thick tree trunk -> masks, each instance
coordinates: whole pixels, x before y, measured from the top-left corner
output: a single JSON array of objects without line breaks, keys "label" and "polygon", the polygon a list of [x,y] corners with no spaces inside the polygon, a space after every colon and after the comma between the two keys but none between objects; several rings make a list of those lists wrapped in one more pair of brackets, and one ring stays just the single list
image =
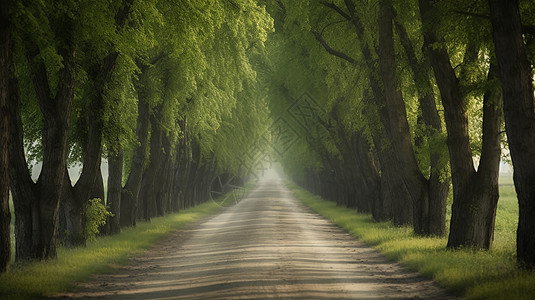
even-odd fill
[{"label": "thick tree trunk", "polygon": [[136,220],[138,205],[138,198],[143,174],[148,138],[149,116],[149,104],[146,102],[141,94],[138,101],[138,115],[136,127],[136,132],[139,142],[138,146],[134,149],[134,153],[132,159],[132,163],[127,181],[121,193],[121,201],[120,212],[121,216],[120,221],[121,227],[132,226],[136,225]]},{"label": "thick tree trunk", "polygon": [[[448,174],[447,164],[443,162],[445,155],[438,149],[430,149],[430,172],[428,181],[429,195],[429,202],[422,201],[416,209],[419,213],[415,218],[421,220],[422,233],[431,235],[444,236],[446,229],[445,223],[446,211],[446,200],[449,190],[450,181],[446,174]],[[419,96],[419,102],[425,129],[426,137],[428,141],[436,140],[442,133],[442,126],[436,105],[432,84],[430,80],[430,66],[426,61],[422,62],[418,61],[413,45],[403,25],[396,21],[395,24],[396,31],[407,57],[410,66],[412,70]]]},{"label": "thick tree trunk", "polygon": [[[373,204],[379,201],[380,197],[380,176],[374,160],[373,155],[367,140],[363,136],[362,132],[354,132],[352,136],[352,142],[355,154],[354,156],[361,174],[362,185],[362,199],[359,201],[358,208],[360,212],[368,213],[372,211]],[[390,215],[391,217],[391,212],[381,214],[384,217]]]},{"label": "thick tree trunk", "polygon": [[[463,192],[463,198],[457,199],[463,201],[455,201],[452,210],[452,219],[448,247],[457,247],[463,245],[472,245],[479,248],[489,249],[493,240],[496,209],[499,196],[498,181],[501,149],[499,136],[502,113],[502,102],[501,93],[494,90],[490,90],[485,93],[483,113],[483,135],[482,154],[478,170],[462,188]],[[497,78],[497,72],[495,64],[491,64],[489,72],[489,81]]]},{"label": "thick tree trunk", "polygon": [[24,261],[36,258],[34,247],[34,227],[38,227],[39,218],[37,213],[38,193],[37,186],[32,180],[28,169],[24,151],[23,134],[21,114],[21,103],[19,97],[19,88],[17,79],[14,77],[10,77],[9,84],[10,97],[9,114],[10,115],[9,122],[10,134],[9,145],[9,170],[11,191],[14,205],[15,215],[15,232],[16,248],[15,259],[17,262]]},{"label": "thick tree trunk", "polygon": [[[43,61],[39,61],[36,66],[32,68],[33,81],[41,111],[43,115],[43,157],[42,168],[37,185],[39,191],[38,212],[35,216],[33,227],[34,231],[33,238],[35,257],[41,259],[55,258],[57,256],[56,247],[57,217],[62,194],[68,149],[67,141],[70,124],[70,115],[74,91],[76,65],[75,60],[75,50],[66,42],[66,47],[57,49],[63,60],[63,67],[60,71],[57,92],[54,99],[50,98],[51,92],[46,69]],[[63,32],[68,36],[62,36],[67,42],[72,42],[72,19],[65,18],[63,27],[71,29]]]},{"label": "thick tree trunk", "polygon": [[[156,175],[155,182],[158,182],[160,186],[156,191],[156,216],[162,216],[166,213],[171,211],[171,205],[172,183],[174,174],[172,168],[171,146],[168,136],[162,135],[163,152],[161,154],[160,170]],[[162,151],[162,148],[159,150]]]},{"label": "thick tree trunk", "polygon": [[[95,95],[90,102],[85,113],[86,118],[81,121],[88,129],[85,139],[84,148],[83,168],[80,177],[73,188],[71,185],[68,172],[64,172],[67,179],[65,183],[70,191],[65,190],[64,205],[65,210],[64,214],[66,218],[65,223],[67,233],[63,242],[68,246],[85,246],[86,240],[85,232],[86,214],[86,209],[90,199],[97,198],[104,200],[104,191],[100,167],[102,152],[102,136],[104,125],[103,117],[104,113],[105,103],[104,99],[107,85],[111,79],[119,54],[117,51],[111,51],[103,60],[93,65],[90,69],[88,73],[96,88]],[[127,0],[123,4],[115,16],[115,22],[119,30],[123,27],[124,21],[128,16],[132,2]]]},{"label": "thick tree trunk", "polygon": [[[151,126],[150,149],[149,164],[143,175],[140,192],[139,193],[140,197],[139,202],[143,204],[142,209],[138,214],[138,216],[148,221],[156,215],[156,198],[162,182],[156,181],[159,172],[161,172],[161,165],[163,153],[162,152],[162,142],[163,134],[162,130],[158,124],[159,123],[157,119],[153,114],[150,117]],[[161,108],[157,108],[155,110],[157,111]]]},{"label": "thick tree trunk", "polygon": [[61,203],[60,204],[58,226],[58,240],[62,245],[71,247],[85,244],[85,240],[83,220],[84,215],[84,207],[82,203],[77,200],[72,187],[70,178],[67,169],[65,169],[64,184]]},{"label": "thick tree trunk", "polygon": [[[383,205],[392,200],[394,223],[397,225],[403,225],[412,224],[413,220],[413,202],[421,192],[420,183],[413,186],[408,186],[409,181],[414,181],[403,176],[409,173],[401,169],[402,164],[398,159],[393,147],[396,141],[405,144],[403,141],[406,137],[393,137],[392,129],[397,130],[394,125],[396,119],[391,123],[389,112],[395,107],[387,108],[387,101],[378,77],[377,68],[374,64],[374,60],[370,47],[366,41],[364,27],[356,11],[353,1],[349,0],[344,2],[350,15],[346,14],[332,4],[323,4],[329,7],[333,8],[345,18],[352,22],[357,36],[360,41],[360,49],[367,66],[367,70],[373,97],[373,102],[364,94],[364,99],[368,106],[375,105],[377,108],[378,114],[382,124],[382,128],[376,128],[381,133],[375,133],[373,139],[380,159],[381,169],[381,177],[382,201],[378,205]],[[375,121],[372,113],[366,112],[367,117],[370,118],[371,125]],[[395,142],[386,147],[384,145],[385,140]],[[383,34],[383,38],[386,42],[387,36]],[[404,154],[407,149],[402,149]],[[394,84],[394,82],[388,82],[388,84]],[[390,32],[392,25],[390,21]],[[382,208],[375,211],[382,211]]]},{"label": "thick tree trunk", "polygon": [[0,273],[8,271],[11,258],[11,238],[10,233],[11,219],[11,215],[9,207],[9,179],[8,166],[9,162],[8,157],[9,121],[9,83],[11,60],[11,23],[9,17],[9,7],[10,1],[2,1],[2,6],[0,9]]},{"label": "thick tree trunk", "polygon": [[[103,122],[102,117],[104,108],[103,87],[102,90],[98,89],[97,95],[92,100],[86,113],[88,118],[83,122],[87,124],[88,130],[85,145],[82,173],[73,188],[71,185],[71,178],[65,168],[64,194],[61,207],[65,209],[64,214],[66,218],[64,224],[66,227],[59,230],[64,232],[62,243],[67,246],[85,246],[86,242],[85,229],[86,209],[90,199],[95,198],[103,198],[103,189],[99,193],[99,185],[102,185],[102,179],[100,167],[102,152],[102,140]],[[110,67],[104,70],[110,76],[112,67]]]},{"label": "thick tree trunk", "polygon": [[117,153],[110,153],[108,156],[108,180],[107,203],[113,216],[108,217],[107,223],[109,227],[109,234],[115,234],[120,232],[120,220],[121,216],[120,214],[122,181],[123,165],[123,154],[122,150],[118,150]]},{"label": "thick tree trunk", "polygon": [[530,63],[527,58],[522,32],[522,27],[518,4],[518,0],[507,1],[499,0],[489,0],[495,48],[502,83],[506,129],[514,170],[514,181],[519,203],[519,220],[517,234],[517,259],[521,264],[530,269],[535,269],[535,122],[533,76]]},{"label": "thick tree trunk", "polygon": [[[431,26],[424,34],[424,44],[431,61],[445,110],[445,118],[448,135],[448,146],[452,171],[453,195],[452,217],[448,242],[448,248],[456,248],[462,246],[472,248],[481,248],[488,249],[492,241],[494,226],[494,218],[498,194],[497,178],[499,171],[500,150],[499,131],[501,116],[501,97],[495,93],[487,92],[484,98],[483,146],[479,169],[475,172],[469,140],[468,125],[468,120],[463,97],[460,91],[459,82],[451,65],[449,56],[445,48],[432,46],[441,42]],[[432,8],[429,0],[419,0],[421,14],[424,25],[437,20],[429,20],[429,13]],[[468,47],[466,58],[470,59],[472,49]],[[491,80],[494,71],[492,65],[488,75]]]},{"label": "thick tree trunk", "polygon": [[413,207],[413,225],[416,234],[427,234],[426,221],[427,209],[420,209],[420,207],[428,207],[429,199],[427,181],[422,174],[419,168],[415,155],[413,147],[407,118],[405,105],[401,91],[399,81],[396,77],[396,68],[393,35],[393,9],[391,0],[380,0],[378,21],[379,25],[379,62],[380,70],[388,112],[388,121],[384,126],[390,126],[392,144],[397,159],[394,163],[398,163],[398,170],[400,171],[405,187],[411,198]]}]

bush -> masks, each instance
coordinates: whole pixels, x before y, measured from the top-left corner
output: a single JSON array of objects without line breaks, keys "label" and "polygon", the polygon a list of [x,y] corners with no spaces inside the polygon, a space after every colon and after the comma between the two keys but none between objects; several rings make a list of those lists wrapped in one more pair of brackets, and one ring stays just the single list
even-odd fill
[{"label": "bush", "polygon": [[113,214],[109,211],[100,198],[96,198],[90,200],[86,208],[86,218],[85,233],[87,240],[95,240],[101,226],[105,225],[108,216],[113,216]]}]

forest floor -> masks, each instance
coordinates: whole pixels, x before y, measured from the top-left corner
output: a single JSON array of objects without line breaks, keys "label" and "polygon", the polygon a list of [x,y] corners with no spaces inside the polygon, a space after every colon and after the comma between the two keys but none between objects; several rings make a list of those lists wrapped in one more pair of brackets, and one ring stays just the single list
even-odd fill
[{"label": "forest floor", "polygon": [[76,291],[55,296],[60,298],[147,299],[251,299],[275,298],[324,299],[455,299],[431,280],[424,278],[383,257],[378,251],[374,250],[307,208],[283,185],[279,176],[264,177],[252,192],[235,206],[225,209],[219,214],[187,228],[177,231],[122,267],[118,267],[112,274],[95,275],[91,281],[78,284]]}]

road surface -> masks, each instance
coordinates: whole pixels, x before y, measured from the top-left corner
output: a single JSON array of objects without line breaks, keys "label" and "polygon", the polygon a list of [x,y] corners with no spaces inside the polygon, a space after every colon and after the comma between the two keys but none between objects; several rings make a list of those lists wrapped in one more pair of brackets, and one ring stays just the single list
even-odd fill
[{"label": "road surface", "polygon": [[64,294],[60,297],[119,299],[253,299],[276,298],[289,299],[444,299],[453,298],[435,285],[432,281],[424,279],[383,258],[378,252],[366,246],[318,215],[309,210],[284,187],[279,176],[266,176],[250,194],[238,204],[209,219],[189,228],[178,231],[112,274],[96,276],[93,281],[80,284],[77,292]]}]

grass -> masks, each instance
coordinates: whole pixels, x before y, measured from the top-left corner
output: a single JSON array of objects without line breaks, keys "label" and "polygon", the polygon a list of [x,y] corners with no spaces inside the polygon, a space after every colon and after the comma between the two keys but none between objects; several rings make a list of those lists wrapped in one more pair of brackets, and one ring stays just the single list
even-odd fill
[{"label": "grass", "polygon": [[[73,288],[74,283],[90,279],[90,275],[112,272],[116,266],[125,264],[129,258],[137,255],[171,232],[190,224],[199,219],[213,214],[220,210],[222,206],[216,199],[178,213],[157,218],[153,218],[151,222],[140,222],[134,227],[123,229],[119,235],[100,237],[93,241],[88,241],[86,248],[58,248],[58,259],[24,264],[14,264],[9,273],[0,275],[0,299],[25,299],[40,298],[67,291]],[[251,183],[245,186],[245,191],[250,191],[255,185]]]},{"label": "grass", "polygon": [[471,299],[535,299],[535,273],[518,270],[516,262],[516,230],[518,214],[518,205],[513,185],[502,185],[497,212],[495,235],[495,240],[492,249],[488,251],[475,251],[467,249],[454,251],[445,249],[447,238],[418,237],[413,234],[411,227],[394,227],[391,222],[375,223],[370,215],[357,213],[353,210],[338,206],[334,203],[325,200],[304,190],[292,183],[286,183],[296,196],[314,211],[322,215],[371,246],[377,249],[390,259],[397,261],[427,277],[432,278],[442,286],[454,294]]}]

